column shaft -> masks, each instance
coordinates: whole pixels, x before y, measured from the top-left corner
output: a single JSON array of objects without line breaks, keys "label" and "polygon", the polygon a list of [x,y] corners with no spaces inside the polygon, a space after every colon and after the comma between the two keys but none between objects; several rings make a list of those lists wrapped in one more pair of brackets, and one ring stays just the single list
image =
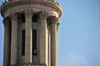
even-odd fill
[{"label": "column shaft", "polygon": [[48,13],[46,12],[41,12],[40,16],[41,22],[41,26],[40,31],[41,29],[40,38],[40,62],[41,64],[45,64],[48,65],[48,38],[47,33],[48,35],[47,31],[48,33],[47,28],[47,17]]},{"label": "column shaft", "polygon": [[57,30],[56,17],[52,16],[54,17],[51,17],[51,66],[58,66],[58,43],[57,40],[58,42],[57,37]]},{"label": "column shaft", "polygon": [[18,45],[17,41],[18,43],[17,39],[18,41],[17,35],[18,37],[17,33],[18,35],[17,31],[18,33],[18,25],[17,14],[16,13],[12,13],[11,15],[12,23],[12,31],[11,35],[12,33],[11,38],[11,66],[16,65],[17,65],[17,43]]},{"label": "column shaft", "polygon": [[3,62],[3,66],[10,66],[10,21],[9,23],[8,19],[4,19],[4,28],[5,26],[4,35],[4,53]]},{"label": "column shaft", "polygon": [[27,10],[26,12],[25,10],[25,17],[26,21],[25,26],[25,63],[32,63],[32,11],[31,10]]},{"label": "column shaft", "polygon": [[58,29],[56,29],[56,43],[57,41],[56,48],[56,58],[57,62],[56,60],[56,66],[58,66]]},{"label": "column shaft", "polygon": [[50,30],[50,26],[49,25],[49,29],[48,40],[48,46],[49,44],[48,49],[48,66],[51,66],[51,42],[50,37],[51,39],[50,35],[51,36]]}]

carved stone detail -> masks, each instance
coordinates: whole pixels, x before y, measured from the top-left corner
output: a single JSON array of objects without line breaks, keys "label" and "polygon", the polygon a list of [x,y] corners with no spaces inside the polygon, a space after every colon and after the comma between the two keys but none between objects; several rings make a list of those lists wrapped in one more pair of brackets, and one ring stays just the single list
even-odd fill
[{"label": "carved stone detail", "polygon": [[54,17],[56,16],[53,16],[49,17],[50,24],[57,24],[58,22],[58,18]]},{"label": "carved stone detail", "polygon": [[11,13],[10,16],[12,20],[14,20],[18,19],[18,14],[14,12],[15,13]]},{"label": "carved stone detail", "polygon": [[33,13],[33,11],[31,10],[28,10],[24,11],[25,15],[28,17],[32,17]]},{"label": "carved stone detail", "polygon": [[4,18],[3,21],[4,25],[10,25],[10,19],[8,18]]},{"label": "carved stone detail", "polygon": [[40,19],[47,19],[49,13],[44,11],[43,10],[40,14]]}]

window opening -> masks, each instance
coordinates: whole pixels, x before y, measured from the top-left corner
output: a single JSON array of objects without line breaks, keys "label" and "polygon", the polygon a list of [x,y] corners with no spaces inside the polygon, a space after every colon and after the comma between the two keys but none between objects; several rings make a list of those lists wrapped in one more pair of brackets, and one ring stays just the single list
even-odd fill
[{"label": "window opening", "polygon": [[32,34],[32,54],[35,55],[36,55],[37,43],[37,30],[35,29],[33,29]]},{"label": "window opening", "polygon": [[21,22],[24,23],[25,23],[25,15],[23,14],[21,14]]},{"label": "window opening", "polygon": [[25,30],[22,30],[22,56],[26,55],[25,54]]},{"label": "window opening", "polygon": [[32,22],[37,22],[38,20],[38,14],[33,14],[32,18]]}]

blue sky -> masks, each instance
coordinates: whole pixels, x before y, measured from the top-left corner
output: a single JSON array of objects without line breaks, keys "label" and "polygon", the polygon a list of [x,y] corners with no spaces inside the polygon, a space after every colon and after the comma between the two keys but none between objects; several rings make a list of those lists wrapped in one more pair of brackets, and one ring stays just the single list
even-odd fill
[{"label": "blue sky", "polygon": [[[58,48],[59,56],[59,66],[100,66],[100,0],[57,0],[62,6],[63,11],[62,14],[61,18],[59,20],[60,24],[58,32],[58,42],[59,50]],[[0,54],[1,52],[0,57],[0,66],[2,66],[3,60],[3,50],[4,28],[2,21],[2,17],[0,15]],[[0,0],[0,5],[3,1],[4,3],[4,0]]]}]

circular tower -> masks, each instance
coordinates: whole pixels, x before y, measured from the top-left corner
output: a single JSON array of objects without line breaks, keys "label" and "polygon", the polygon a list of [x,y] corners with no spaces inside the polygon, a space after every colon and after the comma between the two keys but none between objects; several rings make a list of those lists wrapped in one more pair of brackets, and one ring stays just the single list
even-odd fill
[{"label": "circular tower", "polygon": [[8,0],[8,3],[6,0],[1,6],[1,15],[2,15],[4,19],[3,20],[5,30],[4,37],[4,53],[3,66],[58,66],[58,27],[59,25],[58,20],[60,17],[62,13],[62,9],[59,3],[58,2],[54,2],[54,0]]}]

